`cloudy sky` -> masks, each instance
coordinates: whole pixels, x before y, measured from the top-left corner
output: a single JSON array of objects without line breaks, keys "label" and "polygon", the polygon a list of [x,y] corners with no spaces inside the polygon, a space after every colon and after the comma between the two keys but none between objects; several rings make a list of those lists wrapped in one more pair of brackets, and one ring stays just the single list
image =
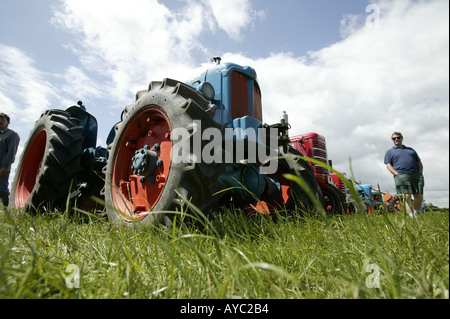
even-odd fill
[{"label": "cloudy sky", "polygon": [[92,0],[0,0],[0,112],[8,113],[12,119],[10,127],[19,133],[21,140],[18,158],[29,133],[40,114],[48,108],[65,109],[82,99],[90,113],[96,117],[99,124],[98,145],[104,146],[109,129],[119,120],[123,107],[133,102],[136,91],[146,88],[149,82],[167,77],[187,81],[212,65],[209,58],[221,55],[222,60],[254,67],[258,74],[263,100],[263,121],[269,124],[277,122],[281,111],[287,111],[292,126],[291,135],[316,132],[326,136],[329,157],[335,168],[350,175],[352,170],[357,181],[381,187],[382,191],[395,193],[393,179],[383,163],[385,151],[392,146],[390,135],[397,130],[404,134],[404,144],[415,148],[422,159],[426,183],[425,202],[449,208],[449,0],[410,1],[316,0]]}]

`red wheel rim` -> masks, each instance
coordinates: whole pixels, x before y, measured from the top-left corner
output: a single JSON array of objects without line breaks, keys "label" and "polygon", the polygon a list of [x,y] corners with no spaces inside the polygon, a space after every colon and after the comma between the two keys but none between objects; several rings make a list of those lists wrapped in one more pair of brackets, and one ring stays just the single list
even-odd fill
[{"label": "red wheel rim", "polygon": [[324,193],[324,206],[327,213],[331,213],[333,211],[335,207],[335,203],[333,199],[328,195],[325,195]]},{"label": "red wheel rim", "polygon": [[[275,210],[284,208],[291,196],[292,181],[285,179],[282,175],[286,173],[283,169],[279,169],[274,175],[280,184],[281,188],[281,191],[277,198],[273,200],[268,202],[264,201],[260,201],[254,204],[249,205],[252,210],[258,213],[264,214],[268,214],[270,215],[275,213]],[[280,167],[284,167],[280,161],[279,163]]]},{"label": "red wheel rim", "polygon": [[15,195],[15,204],[16,208],[20,209],[24,207],[26,202],[29,200],[31,193],[36,183],[42,163],[46,147],[47,139],[47,134],[44,127],[36,132],[28,144],[28,146],[23,156],[22,164],[21,165],[18,179],[16,184]]},{"label": "red wheel rim", "polygon": [[[171,160],[172,143],[171,138],[171,127],[167,116],[162,110],[153,106],[143,109],[130,119],[119,140],[114,155],[113,161],[112,182],[112,198],[114,206],[121,214],[124,219],[129,220],[140,220],[149,214],[157,203],[163,192],[165,187],[165,183],[169,175]],[[154,182],[150,184],[149,179],[142,176],[134,174],[132,168],[132,159],[136,151],[147,145],[153,150],[156,144],[160,145],[157,151],[159,159],[164,163],[157,168],[154,174]]]},{"label": "red wheel rim", "polygon": [[365,205],[367,209],[367,214],[370,215],[371,215],[372,209],[370,205],[366,203],[365,204]]}]

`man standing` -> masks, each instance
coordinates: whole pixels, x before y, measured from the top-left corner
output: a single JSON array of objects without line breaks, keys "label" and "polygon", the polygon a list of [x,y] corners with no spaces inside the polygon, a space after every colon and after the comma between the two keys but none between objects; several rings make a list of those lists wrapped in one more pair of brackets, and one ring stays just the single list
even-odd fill
[{"label": "man standing", "polygon": [[[386,164],[387,168],[394,176],[395,184],[397,193],[404,195],[407,203],[406,207],[408,214],[412,217],[416,217],[421,207],[423,199],[424,178],[422,173],[423,171],[423,166],[420,158],[415,150],[409,147],[403,146],[403,138],[402,134],[398,132],[394,132],[391,136],[394,146],[386,152],[384,162]],[[414,202],[413,203],[411,195],[412,193]]]},{"label": "man standing", "polygon": [[20,140],[19,135],[8,127],[10,123],[10,117],[4,113],[0,113],[0,198],[4,206],[8,206],[9,202],[9,177],[11,166],[14,162]]}]

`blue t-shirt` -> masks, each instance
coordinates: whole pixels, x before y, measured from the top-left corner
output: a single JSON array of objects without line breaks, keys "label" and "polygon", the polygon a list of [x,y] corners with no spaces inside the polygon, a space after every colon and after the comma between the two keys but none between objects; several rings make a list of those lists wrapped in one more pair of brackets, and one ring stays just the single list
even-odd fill
[{"label": "blue t-shirt", "polygon": [[384,162],[386,164],[390,163],[396,171],[400,173],[404,173],[409,174],[419,173],[419,168],[417,162],[421,160],[416,151],[409,147],[404,146],[400,148],[397,148],[394,146],[386,152]]}]

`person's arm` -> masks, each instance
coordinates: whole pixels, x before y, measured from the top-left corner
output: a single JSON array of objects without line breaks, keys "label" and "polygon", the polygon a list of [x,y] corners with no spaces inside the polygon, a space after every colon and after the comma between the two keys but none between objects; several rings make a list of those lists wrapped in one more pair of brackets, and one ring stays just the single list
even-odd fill
[{"label": "person's arm", "polygon": [[420,173],[422,174],[423,170],[423,165],[421,161],[416,162],[418,163],[418,168]]},{"label": "person's arm", "polygon": [[7,149],[8,149],[6,154],[3,158],[3,160],[0,164],[0,168],[2,169],[2,176],[3,174],[7,175],[6,171],[7,172],[9,173],[11,166],[15,160],[15,158],[18,148],[20,140],[19,134],[15,133],[8,137],[6,141],[7,145]]},{"label": "person's arm", "polygon": [[393,166],[389,163],[386,164],[388,170],[391,172],[394,176],[399,174],[397,170],[395,170]]}]

